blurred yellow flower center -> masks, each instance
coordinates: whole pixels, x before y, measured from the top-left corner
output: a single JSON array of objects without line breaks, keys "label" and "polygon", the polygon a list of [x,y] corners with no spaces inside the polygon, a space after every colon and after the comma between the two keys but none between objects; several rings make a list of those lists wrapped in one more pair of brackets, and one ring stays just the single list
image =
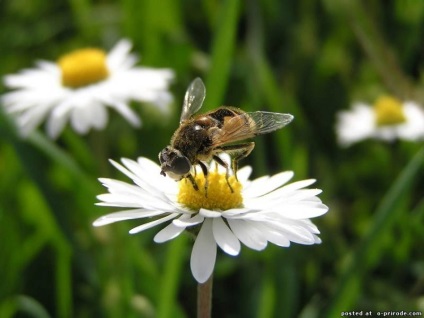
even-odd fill
[{"label": "blurred yellow flower center", "polygon": [[379,98],[374,105],[374,108],[376,116],[376,121],[378,126],[394,125],[402,123],[406,121],[406,118],[402,108],[402,103],[398,100],[391,97],[385,96]]},{"label": "blurred yellow flower center", "polygon": [[231,192],[231,190],[227,183],[225,174],[220,174],[216,172],[210,172],[208,175],[208,187],[205,192],[205,178],[203,174],[199,174],[194,178],[199,189],[195,190],[190,180],[184,179],[179,182],[179,187],[180,187],[177,200],[180,203],[193,210],[198,210],[201,208],[212,210],[224,211],[233,208],[237,208],[242,206],[243,200],[241,193],[242,185],[236,180],[234,176],[230,176],[228,180],[234,192]]},{"label": "blurred yellow flower center", "polygon": [[76,88],[84,86],[101,81],[108,77],[109,73],[106,63],[106,55],[104,51],[92,48],[86,48],[69,53],[59,58],[58,62],[62,75],[62,84],[67,87]]}]

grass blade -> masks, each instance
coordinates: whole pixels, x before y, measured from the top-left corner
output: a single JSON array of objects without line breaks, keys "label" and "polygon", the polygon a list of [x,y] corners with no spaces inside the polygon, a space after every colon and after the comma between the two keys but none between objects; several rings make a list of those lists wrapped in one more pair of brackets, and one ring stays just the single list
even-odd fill
[{"label": "grass blade", "polygon": [[387,193],[376,210],[374,219],[367,234],[366,234],[353,254],[350,262],[345,268],[342,274],[334,294],[334,297],[328,310],[325,317],[334,317],[341,314],[340,312],[348,310],[352,305],[358,295],[357,291],[359,290],[364,273],[367,269],[365,264],[369,264],[371,258],[376,259],[375,253],[378,249],[380,238],[384,238],[384,233],[390,230],[395,221],[402,215],[401,212],[406,212],[398,207],[402,200],[407,195],[414,181],[416,181],[417,173],[422,166],[424,159],[424,148],[421,148],[401,173]]}]

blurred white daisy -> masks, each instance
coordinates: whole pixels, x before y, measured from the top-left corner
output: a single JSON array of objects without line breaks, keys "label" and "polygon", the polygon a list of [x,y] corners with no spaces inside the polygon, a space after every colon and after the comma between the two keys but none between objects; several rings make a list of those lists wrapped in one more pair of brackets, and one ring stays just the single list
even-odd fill
[{"label": "blurred white daisy", "polygon": [[168,112],[169,103],[173,100],[168,87],[174,75],[170,69],[157,69],[135,66],[138,60],[136,56],[130,53],[132,45],[130,41],[124,39],[118,42],[114,48],[107,54],[103,50],[92,48],[81,49],[60,57],[57,62],[39,61],[36,68],[24,70],[17,74],[4,76],[4,85],[14,91],[4,94],[0,99],[7,112],[15,116],[21,135],[26,136],[39,125],[47,117],[47,131],[50,137],[55,138],[60,134],[69,119],[74,130],[81,134],[87,133],[91,128],[102,129],[106,126],[108,119],[107,107],[113,108],[134,126],[140,126],[140,119],[128,105],[131,100],[155,104],[164,113]]},{"label": "blurred white daisy", "polygon": [[251,172],[251,167],[244,167],[238,171],[238,181],[232,176],[228,179],[234,191],[230,191],[225,176],[225,171],[212,164],[208,176],[209,185],[206,198],[204,186],[205,178],[201,172],[197,171],[195,179],[200,190],[196,191],[187,179],[177,182],[160,175],[161,168],[155,163],[141,156],[137,162],[127,159],[122,159],[123,166],[111,160],[114,166],[130,178],[134,184],[111,179],[99,179],[110,192],[98,196],[98,205],[117,207],[126,209],[99,218],[92,225],[99,226],[125,220],[154,217],[154,220],[133,228],[130,233],[135,234],[165,222],[169,224],[155,235],[154,241],[159,243],[173,239],[186,230],[197,235],[192,251],[190,264],[193,276],[201,284],[211,276],[214,268],[218,245],[226,254],[239,255],[242,243],[253,250],[264,250],[268,242],[287,248],[291,242],[302,244],[320,244],[318,228],[308,219],[325,214],[329,210],[317,196],[322,191],[318,189],[305,189],[316,180],[305,180],[287,184],[293,176],[293,172],[289,171],[270,176],[265,176],[252,181],[247,180]]},{"label": "blurred white daisy", "polygon": [[354,143],[370,138],[378,139],[386,141],[392,141],[396,139],[415,141],[424,139],[424,111],[419,105],[412,101],[408,101],[403,103],[393,97],[383,96],[378,99],[373,106],[361,103],[354,104],[352,110],[346,111],[341,111],[338,115],[336,127],[336,131],[339,143],[343,146],[348,146]]}]

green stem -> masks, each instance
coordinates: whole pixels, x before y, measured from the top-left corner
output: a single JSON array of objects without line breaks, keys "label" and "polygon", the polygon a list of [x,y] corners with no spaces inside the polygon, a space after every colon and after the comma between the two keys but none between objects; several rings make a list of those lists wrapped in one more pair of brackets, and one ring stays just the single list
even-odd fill
[{"label": "green stem", "polygon": [[422,167],[424,159],[424,147],[422,147],[402,171],[380,203],[374,214],[374,219],[368,232],[359,243],[357,248],[352,254],[349,262],[338,280],[338,284],[333,299],[325,317],[334,317],[347,308],[351,308],[356,300],[363,277],[372,267],[372,259],[378,259],[379,247],[379,243],[386,233],[391,229],[393,224],[406,212],[405,209],[399,209],[399,206],[407,195],[413,184],[417,179],[418,173]]},{"label": "green stem", "polygon": [[205,283],[200,283],[198,284],[197,293],[197,317],[200,318],[211,318],[212,298],[213,277],[213,273]]},{"label": "green stem", "polygon": [[109,153],[109,145],[108,141],[109,141],[106,131],[102,130],[101,131],[93,130],[90,135],[90,139],[89,142],[92,153],[98,166],[97,174],[104,176],[110,176],[110,168],[111,166],[108,160],[110,156]]},{"label": "green stem", "polygon": [[219,11],[219,20],[214,31],[214,35],[211,52],[211,67],[206,79],[207,95],[208,96],[203,107],[209,110],[215,108],[219,105],[222,105],[223,98],[228,84],[231,65],[237,40],[236,41],[237,30],[240,12],[241,1],[237,0],[227,0],[222,2],[222,5]]},{"label": "green stem", "polygon": [[382,36],[362,5],[360,1],[352,0],[344,0],[341,3],[351,26],[359,42],[389,89],[394,93],[401,98],[410,98],[413,93],[413,88],[410,80],[403,72],[397,61],[396,57],[392,50],[384,40]]}]

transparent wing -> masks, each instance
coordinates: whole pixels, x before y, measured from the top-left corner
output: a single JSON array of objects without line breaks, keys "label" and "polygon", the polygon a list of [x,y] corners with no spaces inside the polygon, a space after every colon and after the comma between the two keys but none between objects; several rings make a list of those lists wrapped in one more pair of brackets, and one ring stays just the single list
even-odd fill
[{"label": "transparent wing", "polygon": [[212,138],[214,146],[217,146],[250,138],[259,135],[265,134],[282,128],[291,122],[294,117],[289,114],[278,113],[258,111],[258,112],[243,113],[234,117],[229,117],[228,120],[224,120],[224,123],[221,129],[216,132]]},{"label": "transparent wing", "polygon": [[259,111],[257,112],[246,113],[256,124],[256,135],[266,134],[271,132],[282,128],[288,124],[292,121],[294,117],[290,114],[266,112]]},{"label": "transparent wing", "polygon": [[188,119],[201,108],[202,105],[205,98],[206,93],[206,89],[201,78],[197,78],[192,81],[187,90],[184,98],[184,102],[180,120],[180,124],[181,123]]}]

